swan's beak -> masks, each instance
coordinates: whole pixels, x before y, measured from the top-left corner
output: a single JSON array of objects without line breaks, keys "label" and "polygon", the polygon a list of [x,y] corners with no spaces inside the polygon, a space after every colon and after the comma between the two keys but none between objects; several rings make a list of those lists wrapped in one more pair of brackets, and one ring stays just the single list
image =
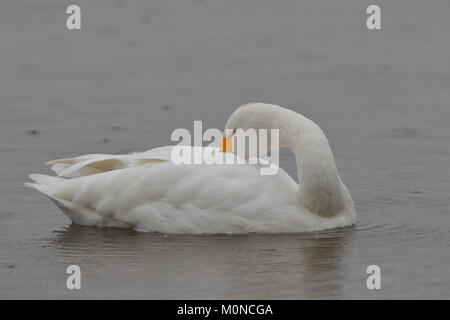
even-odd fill
[{"label": "swan's beak", "polygon": [[220,152],[224,153],[231,152],[232,152],[232,141],[233,135],[229,135],[229,136],[222,138],[222,140],[220,146]]}]

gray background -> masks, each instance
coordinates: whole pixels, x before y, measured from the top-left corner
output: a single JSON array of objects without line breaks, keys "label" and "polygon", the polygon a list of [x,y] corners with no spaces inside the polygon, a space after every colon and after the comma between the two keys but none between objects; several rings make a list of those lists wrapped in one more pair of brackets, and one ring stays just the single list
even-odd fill
[{"label": "gray background", "polygon": [[[178,0],[114,0],[110,1],[2,0],[0,4],[0,298],[411,298],[450,298],[449,255],[450,151],[450,1],[434,1],[283,0]],[[313,119],[323,128],[332,145],[340,171],[356,202],[358,222],[354,228],[312,234],[294,235],[184,236],[137,233],[129,230],[99,229],[73,226],[48,199],[22,185],[30,172],[49,172],[43,162],[56,158],[96,152],[123,153],[169,144],[172,130],[180,127],[192,129],[194,120],[204,120],[204,127],[222,128],[234,107],[249,101],[270,102],[291,108]],[[72,263],[82,267],[82,290],[76,292],[65,289],[65,268]],[[79,4],[82,11],[82,31],[67,31],[65,9],[70,4]],[[368,31],[365,25],[367,4],[381,5],[382,31]],[[382,269],[382,290],[366,289],[366,266],[377,263]],[[292,174],[296,173],[292,155],[282,153],[282,166]]]}]

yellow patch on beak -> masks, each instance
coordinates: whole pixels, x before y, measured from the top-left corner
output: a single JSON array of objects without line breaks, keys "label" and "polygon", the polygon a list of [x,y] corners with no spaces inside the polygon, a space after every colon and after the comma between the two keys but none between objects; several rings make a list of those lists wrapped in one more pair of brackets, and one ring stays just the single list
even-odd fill
[{"label": "yellow patch on beak", "polygon": [[222,138],[222,140],[220,144],[220,152],[224,153],[231,152],[232,152],[232,141],[233,135],[229,135],[229,136]]}]

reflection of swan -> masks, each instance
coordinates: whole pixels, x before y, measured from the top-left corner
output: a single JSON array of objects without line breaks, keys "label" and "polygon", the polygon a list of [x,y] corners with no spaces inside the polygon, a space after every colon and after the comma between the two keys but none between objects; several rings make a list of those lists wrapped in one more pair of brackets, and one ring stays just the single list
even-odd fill
[{"label": "reflection of swan", "polygon": [[226,257],[226,261],[221,261],[225,274],[220,276],[227,281],[222,281],[220,287],[225,296],[242,299],[252,298],[261,299],[330,299],[342,298],[342,288],[345,284],[345,277],[349,273],[344,263],[346,253],[353,239],[354,229],[350,227],[316,233],[264,235],[254,235],[250,237],[236,236],[228,238],[233,249],[233,254],[228,254],[222,247],[220,252]]},{"label": "reflection of swan", "polygon": [[[47,247],[53,249],[61,264],[78,264],[86,274],[101,273],[99,277],[90,277],[89,282],[90,292],[106,295],[110,298],[114,298],[125,292],[135,298],[157,298],[184,299],[188,298],[239,299],[328,299],[345,298],[348,277],[353,277],[346,262],[348,254],[352,252],[354,228],[343,228],[316,233],[288,234],[217,235],[198,236],[188,235],[166,235],[155,233],[138,233],[128,229],[94,228],[72,224],[54,232],[55,236],[45,240]],[[127,266],[127,276],[123,278],[123,269],[116,266]],[[110,290],[112,286],[121,290]]]},{"label": "reflection of swan", "polygon": [[175,165],[170,158],[170,147],[158,148],[139,154],[124,156],[102,155],[88,155],[77,158],[52,161],[55,172],[74,177],[69,179],[39,175],[30,176],[36,183],[27,185],[40,191],[54,201],[71,220],[82,225],[130,227],[140,230],[173,233],[232,233],[255,232],[295,232],[325,229],[346,226],[354,223],[355,217],[353,202],[347,189],[340,179],[328,141],[320,128],[310,120],[295,112],[275,105],[253,103],[241,106],[232,114],[225,127],[230,131],[237,129],[279,129],[279,146],[288,148],[295,154],[299,181],[298,185],[283,169],[274,175],[261,175],[256,165],[247,164],[243,165]]},{"label": "reflection of swan", "polygon": [[[158,245],[165,236],[154,233],[138,233],[130,229],[112,229],[106,228],[99,230],[99,229],[80,226],[75,224],[71,224],[60,230],[54,232],[55,236],[48,240],[47,246],[55,249],[58,256],[65,262],[76,261],[81,264],[85,265],[90,264],[97,264],[101,263],[110,265],[115,264],[120,264],[141,263],[144,257],[152,257],[152,250],[158,250]],[[153,245],[149,247],[147,243],[152,243]]]},{"label": "reflection of swan", "polygon": [[300,255],[304,261],[301,270],[302,275],[301,286],[304,297],[311,299],[333,299],[342,298],[342,290],[345,283],[345,277],[347,272],[346,267],[342,262],[346,260],[344,256],[348,246],[350,246],[353,239],[354,232],[354,228],[342,228],[344,229],[326,231],[319,234],[305,234],[300,237],[298,247]]}]

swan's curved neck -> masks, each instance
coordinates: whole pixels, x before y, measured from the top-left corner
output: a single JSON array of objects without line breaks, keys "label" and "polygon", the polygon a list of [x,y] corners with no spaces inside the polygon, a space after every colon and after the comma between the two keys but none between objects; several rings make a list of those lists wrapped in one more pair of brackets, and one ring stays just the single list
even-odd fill
[{"label": "swan's curved neck", "polygon": [[280,135],[280,145],[289,148],[295,155],[297,166],[297,170],[299,185],[297,196],[300,202],[311,211],[320,215],[329,217],[337,215],[344,210],[353,208],[353,204],[349,192],[341,180],[335,162],[329,143],[323,132],[315,123],[303,116],[290,110],[286,110],[286,114],[280,117],[279,121]]}]

